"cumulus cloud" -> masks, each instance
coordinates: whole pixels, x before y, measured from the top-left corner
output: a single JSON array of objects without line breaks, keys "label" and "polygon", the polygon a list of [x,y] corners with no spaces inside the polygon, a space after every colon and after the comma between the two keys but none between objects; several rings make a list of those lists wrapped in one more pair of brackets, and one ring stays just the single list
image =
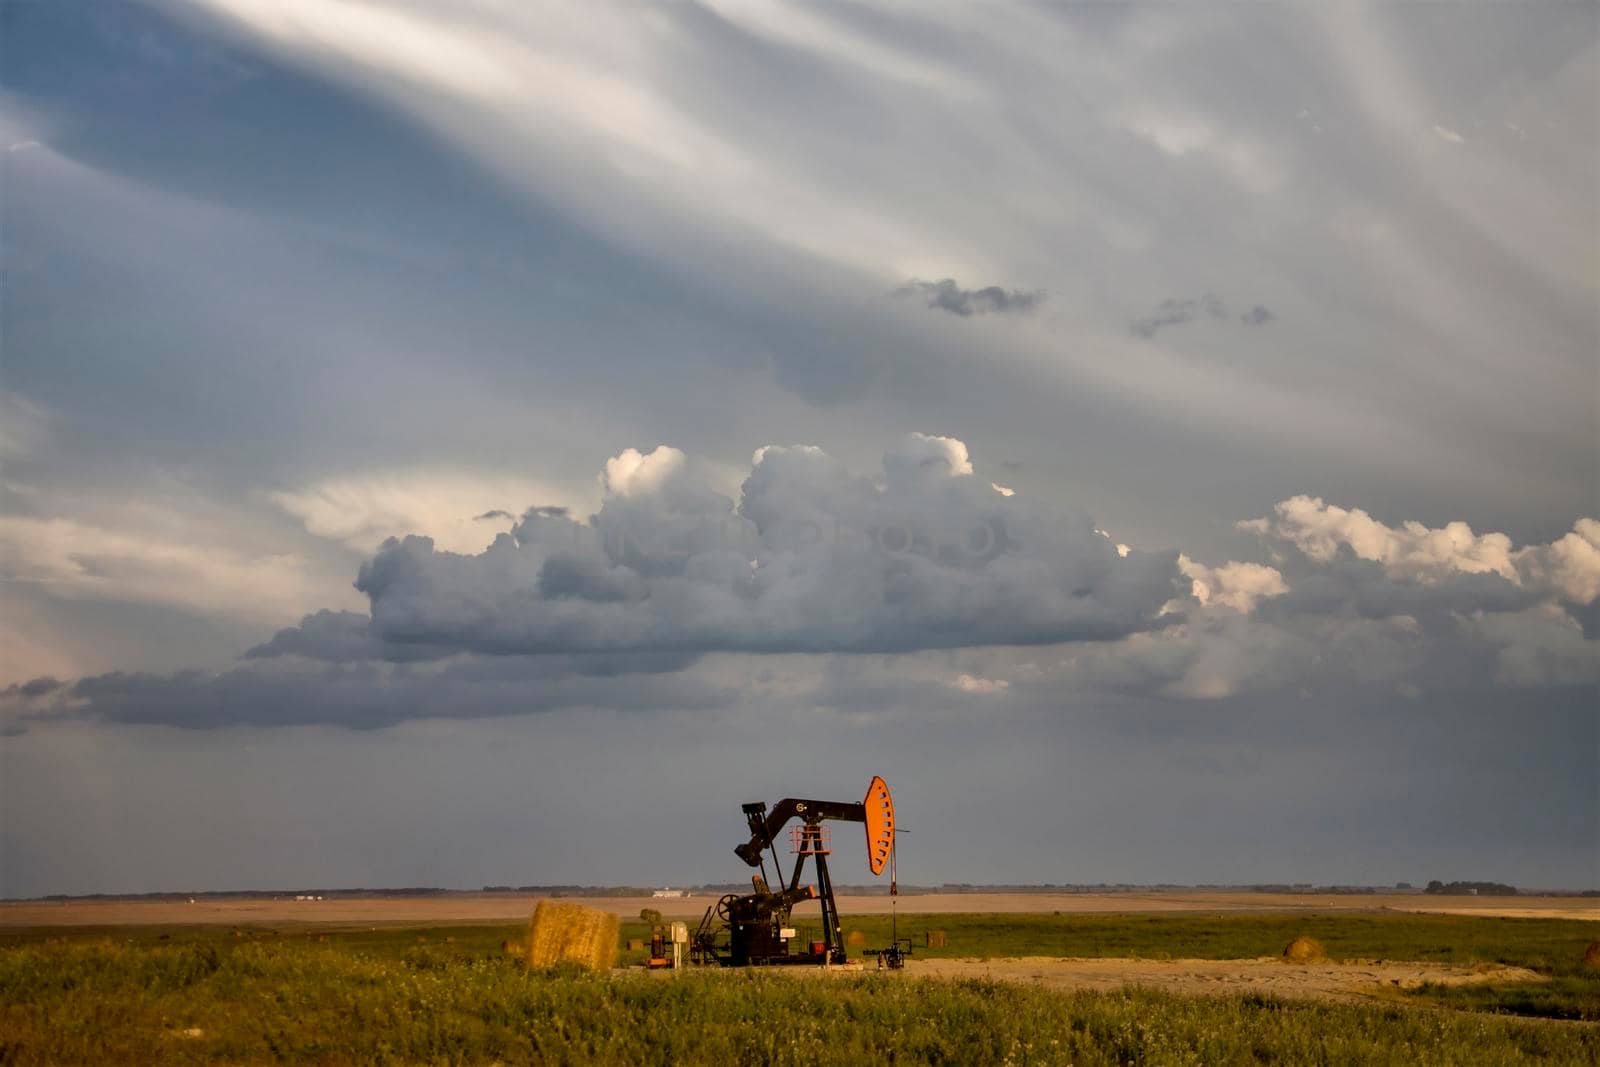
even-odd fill
[{"label": "cumulus cloud", "polygon": [[1139,636],[1073,657],[1070,676],[1183,698],[1216,699],[1254,690],[1319,688],[1348,683],[1391,686],[1404,694],[1451,687],[1558,686],[1600,682],[1600,643],[1584,630],[1585,611],[1600,595],[1600,524],[1586,517],[1555,543],[1516,547],[1505,533],[1476,533],[1463,522],[1432,529],[1414,521],[1390,526],[1357,509],[1347,509],[1302,495],[1278,503],[1273,516],[1239,523],[1263,538],[1277,565],[1233,561],[1212,567],[1180,555],[1179,567],[1191,580],[1193,601],[1182,622],[1162,632]]},{"label": "cumulus cloud", "polygon": [[320,661],[348,663],[381,660],[416,661],[440,658],[450,653],[421,645],[389,646],[372,634],[369,616],[355,612],[324,610],[305,616],[297,625],[278,630],[270,640],[247,650],[246,659],[264,659],[285,656],[298,656]]},{"label": "cumulus cloud", "polygon": [[1547,588],[1557,592],[1566,600],[1577,605],[1594,605],[1600,598],[1600,521],[1583,517],[1576,522],[1573,530],[1548,546],[1532,546],[1515,554],[1514,561],[1524,582],[1535,587]]},{"label": "cumulus cloud", "polygon": [[[1586,517],[1553,543],[1515,546],[1505,534],[1382,520],[1305,495],[1281,501],[1269,516],[1240,524],[1260,536],[1273,561],[1205,563],[1180,553],[1145,553],[1117,543],[1084,516],[1060,513],[995,489],[958,438],[910,433],[887,449],[879,472],[859,474],[818,446],[767,446],[755,452],[737,501],[717,492],[686,454],[668,447],[621,452],[604,466],[602,507],[580,522],[561,507],[535,506],[480,554],[443,552],[422,536],[389,541],[361,567],[357,585],[369,598],[372,613],[320,610],[248,651],[244,665],[224,673],[108,674],[67,682],[46,676],[0,691],[0,711],[10,732],[34,722],[76,717],[190,727],[322,723],[366,727],[425,717],[484,717],[566,707],[698,707],[724,704],[756,684],[705,665],[741,659],[707,653],[789,653],[750,662],[791,664],[757,686],[767,698],[853,709],[915,689],[920,702],[951,690],[1000,704],[1096,693],[1209,702],[1255,693],[1301,694],[1353,686],[1407,696],[1438,690],[1579,686],[1600,683],[1600,646],[1583,622],[1600,596],[1600,523]],[[864,660],[859,653],[895,653],[876,674],[827,665]]]},{"label": "cumulus cloud", "polygon": [[815,445],[758,450],[738,503],[716,492],[677,449],[627,450],[606,463],[603,506],[585,522],[533,513],[477,556],[443,552],[423,536],[389,541],[362,567],[356,585],[371,601],[373,632],[385,642],[498,654],[632,652],[898,652],[929,648],[1114,639],[1163,624],[1159,611],[1183,587],[1173,553],[1118,553],[1085,516],[1055,513],[976,479],[965,444],[952,438],[911,433],[886,452],[879,480],[855,474]]},{"label": "cumulus cloud", "polygon": [[1600,642],[1585,637],[1581,623],[1566,612],[1546,603],[1518,613],[1481,614],[1470,622],[1478,637],[1495,648],[1495,681],[1504,685],[1526,686],[1600,683]]},{"label": "cumulus cloud", "polygon": [[970,674],[962,673],[950,684],[955,688],[964,692],[976,694],[996,694],[1005,692],[1010,686],[1010,682],[1005,679],[982,678]]},{"label": "cumulus cloud", "polygon": [[1244,613],[1250,612],[1261,598],[1279,596],[1289,589],[1281,573],[1272,567],[1255,563],[1232,561],[1212,568],[1180,554],[1179,566],[1183,573],[1192,580],[1192,596],[1202,605],[1214,604]]},{"label": "cumulus cloud", "polygon": [[1026,291],[992,286],[976,289],[962,288],[952,277],[936,281],[928,281],[913,279],[892,294],[900,298],[916,297],[925,301],[928,308],[940,310],[964,317],[980,314],[1030,314],[1047,295],[1043,290]]},{"label": "cumulus cloud", "polygon": [[618,497],[626,497],[660,491],[663,487],[679,478],[685,472],[687,456],[678,449],[663,445],[645,454],[631,447],[607,460],[600,481],[606,491]]},{"label": "cumulus cloud", "polygon": [[1379,564],[1385,576],[1436,585],[1458,575],[1496,575],[1518,588],[1540,596],[1557,596],[1580,606],[1600,598],[1600,520],[1579,518],[1572,531],[1550,544],[1514,548],[1507,534],[1495,532],[1476,534],[1466,522],[1455,521],[1434,529],[1412,520],[1390,527],[1360,509],[1346,509],[1311,496],[1296,496],[1276,504],[1273,515],[1239,523],[1239,527],[1292,546],[1312,561],[1330,563],[1343,554]]}]

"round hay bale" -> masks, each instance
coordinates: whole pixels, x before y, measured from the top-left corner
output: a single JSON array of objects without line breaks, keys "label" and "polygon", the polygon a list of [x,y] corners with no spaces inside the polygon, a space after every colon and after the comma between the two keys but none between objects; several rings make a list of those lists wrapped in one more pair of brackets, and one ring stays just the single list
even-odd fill
[{"label": "round hay bale", "polygon": [[1318,960],[1325,957],[1323,946],[1317,941],[1309,937],[1303,936],[1294,939],[1285,948],[1282,955],[1285,960],[1295,962]]},{"label": "round hay bale", "polygon": [[852,930],[847,934],[846,939],[847,945],[854,947],[860,947],[865,946],[867,938],[864,932],[860,930]]},{"label": "round hay bale", "polygon": [[618,915],[566,901],[539,900],[530,922],[525,962],[530,969],[543,970],[565,963],[600,972],[609,970],[615,963],[620,943]]},{"label": "round hay bale", "polygon": [[1584,966],[1600,968],[1600,941],[1594,941],[1589,943],[1584,953],[1582,960]]}]

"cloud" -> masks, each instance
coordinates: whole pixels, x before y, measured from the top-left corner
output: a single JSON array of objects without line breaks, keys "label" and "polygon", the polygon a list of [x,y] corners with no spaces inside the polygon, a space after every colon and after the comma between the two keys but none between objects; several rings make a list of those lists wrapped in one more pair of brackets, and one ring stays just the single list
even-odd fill
[{"label": "cloud", "polygon": [[1272,517],[1239,523],[1262,536],[1275,558],[1275,566],[1234,561],[1212,567],[1180,555],[1179,566],[1192,581],[1195,602],[1178,625],[1081,654],[1073,667],[1073,676],[1184,698],[1219,699],[1246,691],[1320,689],[1346,682],[1392,686],[1403,692],[1573,685],[1600,682],[1600,642],[1585,631],[1586,606],[1600,600],[1600,522],[1580,518],[1573,531],[1549,544],[1516,547],[1505,533],[1476,534],[1462,522],[1435,529],[1413,521],[1389,526],[1362,512],[1301,495],[1278,503]]},{"label": "cloud", "polygon": [[47,686],[50,678],[0,690],[0,722],[12,733],[40,723],[81,720],[200,729],[326,725],[370,730],[417,719],[482,719],[591,707],[638,711],[725,706],[738,692],[704,675],[676,671],[649,674],[618,662],[581,672],[564,658],[466,658],[438,664],[276,662],[242,667],[219,673],[191,671],[162,675],[138,672],[115,672]]},{"label": "cloud", "polygon": [[1226,319],[1227,313],[1224,303],[1213,294],[1207,293],[1198,298],[1169,298],[1163,301],[1149,314],[1134,321],[1131,326],[1131,332],[1142,337],[1153,337],[1162,329],[1191,322],[1203,314],[1217,320]]},{"label": "cloud", "polygon": [[49,441],[51,417],[48,411],[41,406],[14,392],[0,390],[0,460],[14,460],[36,454]]},{"label": "cloud", "polygon": [[1296,496],[1276,504],[1272,516],[1240,522],[1239,527],[1292,546],[1311,560],[1328,564],[1343,554],[1380,565],[1385,576],[1426,584],[1439,584],[1459,575],[1494,575],[1533,595],[1558,597],[1582,606],[1600,599],[1600,521],[1588,517],[1577,520],[1572,530],[1550,544],[1514,548],[1509,535],[1493,532],[1477,535],[1467,523],[1458,521],[1433,529],[1412,520],[1390,527],[1360,509],[1346,509],[1311,496]]},{"label": "cloud", "polygon": [[[1129,329],[1135,336],[1151,338],[1164,329],[1193,322],[1203,316],[1218,322],[1229,319],[1226,304],[1218,296],[1208,293],[1196,298],[1169,298],[1161,302],[1148,314],[1133,321]],[[1239,316],[1239,323],[1251,327],[1262,326],[1275,320],[1277,316],[1265,305],[1257,304]]]},{"label": "cloud", "polygon": [[296,656],[333,663],[351,663],[382,660],[417,661],[441,658],[450,653],[421,645],[388,646],[371,633],[370,618],[366,615],[349,611],[324,610],[305,616],[297,625],[279,629],[269,641],[251,648],[245,654],[246,659],[265,659],[283,656]]},{"label": "cloud", "polygon": [[631,447],[606,461],[604,473],[600,477],[601,484],[608,493],[622,497],[658,492],[667,485],[680,480],[687,469],[687,456],[678,449],[662,445],[645,454]]},{"label": "cloud", "polygon": [[1248,614],[1261,599],[1281,595],[1289,590],[1281,573],[1272,567],[1254,563],[1233,561],[1213,568],[1179,555],[1179,568],[1192,582],[1192,596],[1203,606],[1213,604]]},{"label": "cloud", "polygon": [[462,551],[482,549],[486,535],[480,523],[492,519],[512,518],[512,513],[501,505],[558,495],[554,488],[507,476],[495,477],[457,471],[406,470],[327,478],[297,489],[269,492],[270,501],[302,522],[309,533],[366,553],[389,537],[420,533],[431,537],[442,547]]},{"label": "cloud", "polygon": [[1438,124],[1432,125],[1432,132],[1441,139],[1449,143],[1458,145],[1465,143],[1465,137],[1450,128]]},{"label": "cloud", "polygon": [[[767,446],[755,452],[737,503],[708,486],[706,470],[677,449],[625,450],[606,464],[602,507],[580,523],[559,507],[535,506],[480,554],[445,553],[421,536],[389,541],[362,566],[356,585],[370,597],[371,613],[319,610],[246,652],[246,664],[225,672],[113,673],[64,682],[46,676],[0,691],[0,710],[11,733],[35,722],[82,718],[195,727],[321,723],[367,728],[427,717],[488,717],[570,707],[710,707],[748,696],[859,711],[881,701],[925,701],[942,689],[1024,704],[1090,694],[1213,703],[1248,694],[1318,692],[1353,686],[1401,694],[1600,683],[1600,643],[1585,631],[1586,612],[1600,599],[1600,522],[1585,518],[1553,543],[1516,546],[1507,535],[1405,522],[1393,525],[1307,495],[1280,501],[1271,516],[1239,524],[1260,536],[1274,562],[1204,563],[1182,553],[1143,553],[1118,544],[1082,516],[1062,515],[993,488],[959,439],[910,433],[888,448],[876,476],[859,475],[818,446]],[[829,664],[880,661],[860,653],[893,653],[868,672]],[[732,673],[719,653],[760,654]]]},{"label": "cloud", "polygon": [[[368,662],[419,663],[444,659],[459,653],[458,649],[421,644],[386,642],[373,631],[370,617],[356,612],[323,610],[304,617],[297,625],[280,629],[271,639],[246,651],[245,659],[264,660],[292,657],[331,664]],[[611,676],[621,674],[671,673],[689,667],[698,657],[695,653],[671,652],[657,653],[547,655],[539,660],[541,676]]]},{"label": "cloud", "polygon": [[1275,320],[1276,316],[1265,306],[1258,304],[1241,315],[1241,322],[1248,326],[1260,326]]},{"label": "cloud", "polygon": [[884,454],[885,475],[893,482],[904,485],[927,476],[938,479],[971,475],[974,471],[965,443],[954,438],[915,432],[906,435]]},{"label": "cloud", "polygon": [[955,688],[964,692],[976,694],[995,694],[1002,693],[1010,688],[1010,682],[1005,679],[993,679],[976,677],[970,674],[962,673],[950,684]]},{"label": "cloud", "polygon": [[961,288],[952,277],[935,282],[913,279],[892,294],[899,298],[918,297],[925,300],[927,307],[966,317],[976,314],[1030,314],[1046,296],[1045,291],[1006,290],[996,286],[974,289]]},{"label": "cloud", "polygon": [[50,676],[41,676],[22,683],[10,685],[0,692],[9,697],[19,697],[27,699],[45,696],[62,688],[66,683]]},{"label": "cloud", "polygon": [[814,445],[759,449],[737,503],[715,491],[680,451],[663,446],[645,454],[630,448],[606,463],[604,504],[585,522],[534,512],[477,556],[443,552],[424,536],[390,540],[361,567],[356,586],[370,598],[373,632],[384,642],[497,654],[632,652],[904,652],[918,649],[1112,639],[1161,625],[1160,610],[1183,586],[1172,553],[1119,553],[1085,517],[1057,514],[977,480],[965,444],[953,438],[910,433],[884,454],[881,481],[861,477]]},{"label": "cloud", "polygon": [[[0,579],[39,589],[55,600],[139,602],[161,604],[197,612],[271,621],[295,616],[328,592],[319,586],[321,571],[293,552],[259,550],[222,540],[202,541],[196,518],[154,506],[141,506],[116,516],[122,523],[118,527],[73,519],[0,515]],[[189,523],[190,537],[183,536],[184,525]]]}]

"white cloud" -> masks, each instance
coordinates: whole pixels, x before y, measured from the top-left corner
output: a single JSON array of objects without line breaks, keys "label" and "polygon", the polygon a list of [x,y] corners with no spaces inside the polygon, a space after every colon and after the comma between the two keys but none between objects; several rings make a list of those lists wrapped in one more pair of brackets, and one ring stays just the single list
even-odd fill
[{"label": "white cloud", "polygon": [[967,693],[990,695],[1002,693],[1010,688],[1010,682],[1005,679],[983,678],[964,673],[957,676],[955,680],[949,684],[953,687]]},{"label": "white cloud", "polygon": [[964,442],[948,437],[913,432],[906,435],[884,455],[885,472],[892,480],[909,481],[929,475],[957,477],[971,475],[973,468]]},{"label": "white cloud", "polygon": [[1255,563],[1232,561],[1216,567],[1209,567],[1179,554],[1179,569],[1193,581],[1193,595],[1203,606],[1213,604],[1243,613],[1250,613],[1260,599],[1282,595],[1288,587],[1279,571],[1272,567]]},{"label": "white cloud", "polygon": [[1309,496],[1295,496],[1274,505],[1276,518],[1260,518],[1239,523],[1240,528],[1289,542],[1314,561],[1325,562],[1335,559],[1341,548],[1348,548],[1359,558],[1382,563],[1391,575],[1427,581],[1452,572],[1481,573],[1491,572],[1516,581],[1517,572],[1512,560],[1510,537],[1498,532],[1477,536],[1465,522],[1453,522],[1437,530],[1409,520],[1398,527],[1387,526],[1360,509],[1346,509]]},{"label": "white cloud", "polygon": [[1458,521],[1434,529],[1410,520],[1392,528],[1359,509],[1346,509],[1309,496],[1296,496],[1276,504],[1273,516],[1240,522],[1239,527],[1292,545],[1312,560],[1327,563],[1348,549],[1356,558],[1380,563],[1390,577],[1424,583],[1435,583],[1453,574],[1495,574],[1533,592],[1557,594],[1582,605],[1600,597],[1600,521],[1580,517],[1572,531],[1550,544],[1514,548],[1510,536],[1496,531],[1477,535],[1467,523]]},{"label": "white cloud", "polygon": [[1583,517],[1576,522],[1573,530],[1548,546],[1530,546],[1518,551],[1514,556],[1519,573],[1528,585],[1553,589],[1567,599],[1579,604],[1590,604],[1600,597],[1600,521]]},{"label": "white cloud", "polygon": [[637,449],[629,448],[606,461],[604,474],[600,477],[600,483],[606,491],[620,497],[625,497],[657,491],[670,479],[684,473],[687,458],[682,451],[662,444],[650,452],[641,454]]}]

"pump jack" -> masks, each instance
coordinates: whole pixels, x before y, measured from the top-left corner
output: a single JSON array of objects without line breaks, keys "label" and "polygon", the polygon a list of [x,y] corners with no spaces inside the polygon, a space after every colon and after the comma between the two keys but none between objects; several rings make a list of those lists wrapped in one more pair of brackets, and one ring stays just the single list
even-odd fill
[{"label": "pump jack", "polygon": [[[893,856],[895,834],[892,798],[882,778],[874,775],[863,801],[854,803],[785,798],[769,811],[763,801],[741,805],[750,830],[749,840],[735,847],[735,852],[748,866],[761,868],[752,878],[752,894],[727,894],[707,910],[690,946],[693,962],[729,966],[844,963],[847,959],[826,857],[832,853],[828,820],[865,823],[868,863],[873,876],[880,875]],[[794,905],[817,899],[822,910],[822,937],[795,953],[789,946],[796,932],[788,925]],[[791,846],[796,859],[788,884],[784,884],[775,838],[790,820],[798,818],[802,823],[791,830]],[[766,875],[765,852],[771,849],[779,890],[770,890]],[[814,860],[816,883],[800,884],[807,858]]]}]

